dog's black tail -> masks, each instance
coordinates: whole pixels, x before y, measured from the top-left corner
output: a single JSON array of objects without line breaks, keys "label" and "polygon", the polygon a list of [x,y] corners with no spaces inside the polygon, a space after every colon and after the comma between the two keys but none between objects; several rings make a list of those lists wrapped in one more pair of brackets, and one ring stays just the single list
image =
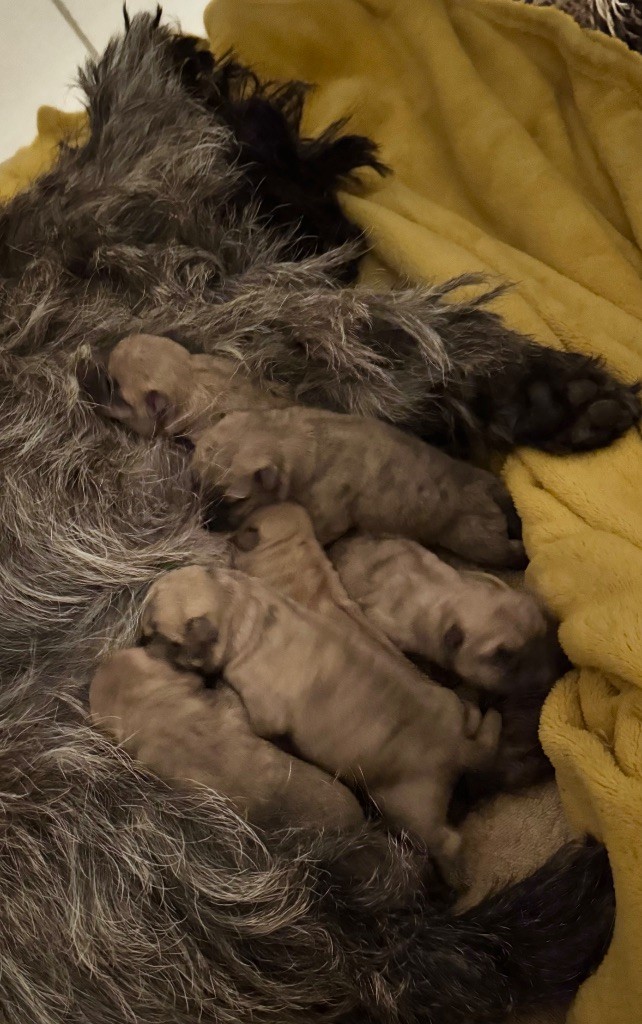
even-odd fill
[{"label": "dog's black tail", "polygon": [[413,979],[408,1018],[430,1024],[499,1024],[512,1010],[525,1011],[550,1004],[559,1004],[571,998],[583,980],[593,972],[606,952],[612,933],[615,907],[611,873],[605,848],[593,841],[565,846],[533,875],[490,897],[460,916],[427,917],[418,927],[419,932],[400,954],[399,970]]}]

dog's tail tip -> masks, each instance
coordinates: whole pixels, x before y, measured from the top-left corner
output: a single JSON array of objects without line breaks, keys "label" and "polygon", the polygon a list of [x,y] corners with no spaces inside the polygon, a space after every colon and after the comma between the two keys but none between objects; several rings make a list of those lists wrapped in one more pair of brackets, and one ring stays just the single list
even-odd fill
[{"label": "dog's tail tip", "polygon": [[443,917],[441,935],[426,935],[428,948],[423,949],[431,962],[425,978],[431,990],[425,993],[426,1000],[435,1002],[435,977],[440,977],[439,991],[448,995],[441,1008],[435,1007],[435,1019],[439,1019],[438,1009],[451,1024],[468,1024],[472,1013],[477,1024],[497,1024],[513,1011],[526,1011],[563,1004],[571,1000],[582,982],[596,969],[606,953],[614,929],[615,897],[607,851],[599,842],[590,839],[565,846],[532,875],[491,896],[459,916]]}]

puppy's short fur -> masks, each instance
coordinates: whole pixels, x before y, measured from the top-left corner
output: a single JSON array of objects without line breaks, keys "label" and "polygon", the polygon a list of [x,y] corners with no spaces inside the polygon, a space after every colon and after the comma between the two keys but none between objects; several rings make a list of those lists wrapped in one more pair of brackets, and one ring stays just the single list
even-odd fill
[{"label": "puppy's short fur", "polygon": [[325,546],[353,528],[367,532],[400,534],[430,545],[437,543],[468,558],[493,565],[522,565],[525,551],[517,535],[520,526],[508,492],[493,474],[456,459],[381,421],[301,407],[292,407],[261,412],[231,412],[199,437],[193,456],[194,473],[206,487],[222,489],[227,501],[232,503],[241,518],[258,506],[288,500],[302,504],[310,514],[318,540]]},{"label": "puppy's short fur", "polygon": [[330,557],[349,596],[356,601],[365,615],[400,648],[456,673],[463,681],[492,692],[541,691],[552,686],[558,677],[563,661],[554,625],[534,596],[511,588],[493,576],[455,569],[416,543],[407,539],[356,536],[340,541],[331,548]]},{"label": "puppy's short fur", "polygon": [[501,719],[495,711],[473,720],[454,693],[421,680],[413,670],[362,632],[321,617],[238,572],[190,567],[167,573],[152,587],[143,617],[143,631],[180,646],[184,662],[207,671],[222,671],[227,682],[238,691],[247,709],[252,728],[262,737],[287,736],[301,755],[354,785],[364,785],[390,822],[415,831],[439,860],[448,861],[459,851],[460,835],[446,824],[446,813],[454,782],[464,769],[484,766],[496,751]]},{"label": "puppy's short fur", "polygon": [[[276,591],[311,610],[362,632],[376,644],[382,645],[401,663],[404,674],[416,669],[371,618],[365,616],[356,602],[349,597],[327,555],[316,539],[309,515],[300,505],[286,502],[260,508],[251,513],[232,537],[232,562],[235,568],[262,581]],[[477,697],[463,696],[461,685],[455,692],[469,707],[468,714],[476,714],[472,709],[478,705]],[[417,668],[416,675],[429,686],[434,681]],[[496,758],[482,776],[485,780],[489,772],[496,773]],[[474,789],[479,789],[480,772],[474,772]],[[503,727],[498,750],[503,749]]]},{"label": "puppy's short fur", "polygon": [[110,354],[107,365],[107,386],[97,400],[103,412],[111,418],[116,419],[141,436],[150,437],[158,434],[179,435],[195,442],[205,428],[210,427],[222,416],[233,410],[268,409],[288,404],[284,396],[253,383],[243,365],[231,359],[205,354],[192,354],[183,346],[169,338],[143,334],[129,336],[119,341]]},{"label": "puppy's short fur", "polygon": [[193,672],[178,669],[140,647],[113,652],[99,667],[88,691],[93,722],[162,778],[171,783],[204,785],[227,797],[241,813],[258,825],[290,827],[294,825],[336,828],[359,826],[364,820],[358,801],[346,787],[315,767],[289,755],[253,732],[244,707],[236,692],[225,684],[206,690],[202,678]]},{"label": "puppy's short fur", "polygon": [[289,501],[260,508],[249,515],[231,538],[232,562],[234,568],[254,577],[284,596],[288,597],[314,612],[342,623],[349,622],[395,653],[398,649],[377,626],[363,614],[357,603],[349,597],[336,571],[316,538],[310,517],[302,506]]}]

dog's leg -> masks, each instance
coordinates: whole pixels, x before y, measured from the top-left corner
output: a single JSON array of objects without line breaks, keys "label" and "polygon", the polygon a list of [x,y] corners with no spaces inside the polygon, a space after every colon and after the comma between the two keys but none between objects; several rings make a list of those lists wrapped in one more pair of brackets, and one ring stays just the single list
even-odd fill
[{"label": "dog's leg", "polygon": [[240,338],[239,315],[253,325],[259,318],[264,331],[260,339],[245,331],[242,344],[249,368],[262,372],[266,354],[263,336],[269,336],[270,375],[291,385],[300,402],[384,419],[410,429],[429,440],[469,442],[476,439],[500,448],[527,444],[556,454],[604,447],[640,420],[641,408],[636,386],[621,382],[596,358],[547,348],[510,329],[487,305],[501,292],[499,288],[463,302],[448,301],[451,293],[464,286],[480,288],[481,278],[472,275],[436,286],[379,292],[325,287],[334,259],[342,260],[341,252],[325,257],[326,265],[305,263],[271,266],[269,295],[260,285],[260,275],[228,282],[226,298],[202,313],[212,337],[224,338],[232,321]]},{"label": "dog's leg", "polygon": [[[420,420],[409,424],[424,437],[467,443],[476,439],[500,448],[527,445],[558,454],[596,449],[606,446],[640,420],[641,409],[637,385],[620,382],[600,360],[573,352],[559,351],[541,345],[509,328],[499,315],[487,308],[485,296],[479,303],[436,303],[430,313],[448,365],[441,381],[435,379],[433,368],[424,364],[423,373],[427,392]],[[383,329],[375,319],[371,337],[373,348],[389,349],[396,336],[405,365],[397,371],[404,379],[404,386],[412,387],[405,374],[423,372],[418,362],[419,349],[413,348],[399,330]],[[401,293],[391,293],[392,307]]]}]

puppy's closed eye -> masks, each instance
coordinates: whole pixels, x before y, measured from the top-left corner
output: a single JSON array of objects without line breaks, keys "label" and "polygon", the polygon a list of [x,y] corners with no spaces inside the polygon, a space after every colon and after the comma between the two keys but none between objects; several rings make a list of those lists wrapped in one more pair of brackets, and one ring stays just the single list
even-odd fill
[{"label": "puppy's closed eye", "polygon": [[270,464],[262,468],[256,472],[255,477],[260,486],[266,490],[273,491],[277,489],[280,481],[278,470],[275,466]]},{"label": "puppy's closed eye", "polygon": [[280,481],[280,476],[277,468],[270,464],[257,469],[253,472],[234,477],[225,488],[225,498],[230,501],[244,500],[257,492],[272,492],[278,488]]}]

